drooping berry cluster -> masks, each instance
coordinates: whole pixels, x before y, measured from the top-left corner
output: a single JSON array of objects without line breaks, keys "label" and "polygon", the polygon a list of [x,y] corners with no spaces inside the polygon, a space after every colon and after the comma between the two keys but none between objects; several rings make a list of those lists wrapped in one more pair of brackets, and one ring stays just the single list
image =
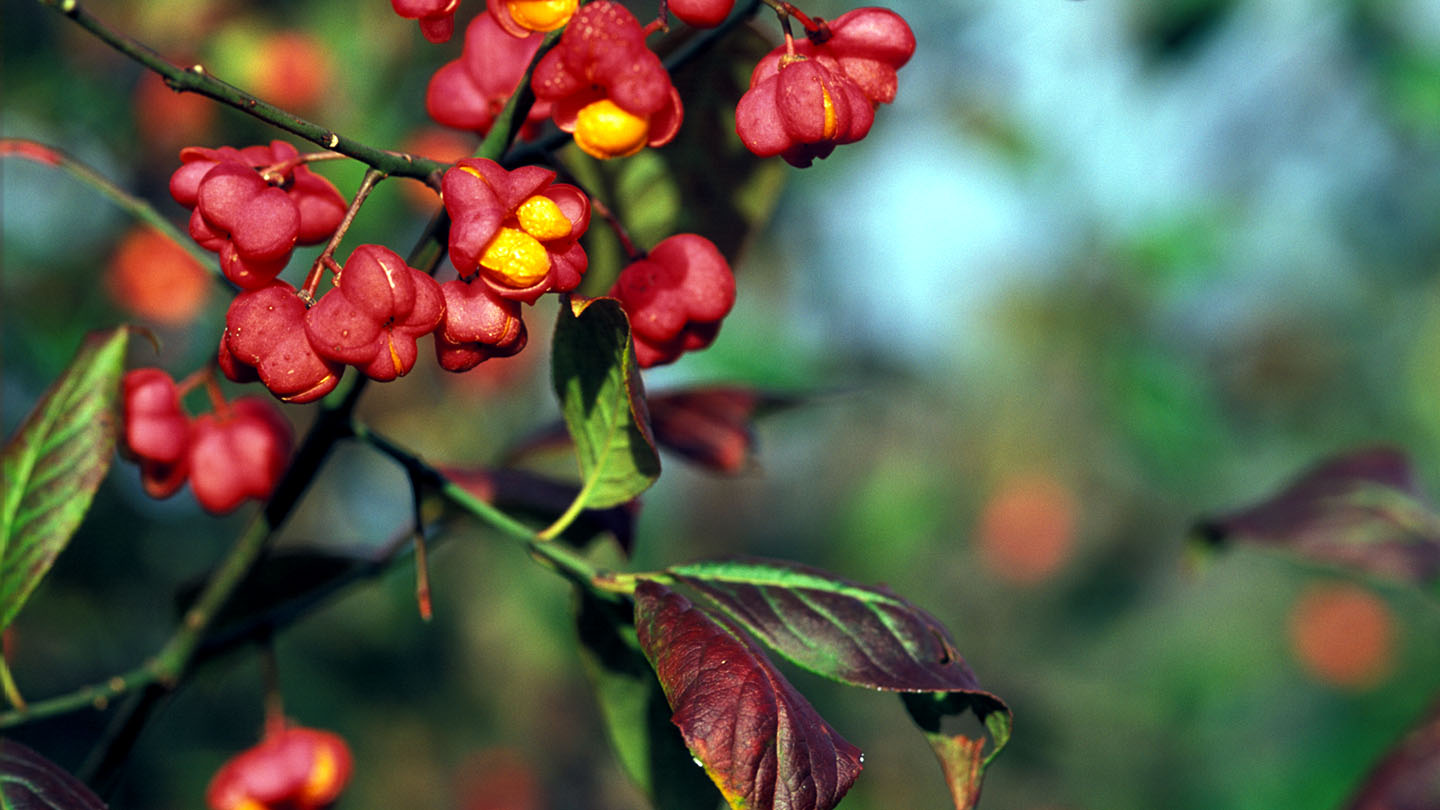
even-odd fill
[{"label": "drooping berry cluster", "polygon": [[865,137],[873,123],[875,106],[893,101],[897,88],[897,70],[907,62],[915,49],[914,35],[899,14],[884,8],[862,8],[848,12],[819,30],[811,40],[780,46],[761,60],[752,73],[749,90],[742,96],[736,110],[736,131],[747,147],[758,156],[779,155],[796,167],[808,167],[814,159],[827,157],[837,145],[851,143]]},{"label": "drooping berry cluster", "polygon": [[332,732],[309,728],[291,726],[268,732],[261,742],[229,759],[213,776],[206,792],[206,802],[210,810],[319,810],[333,804],[347,785],[353,772],[353,757],[344,739]]},{"label": "drooping berry cluster", "polygon": [[736,293],[735,281],[728,263],[713,243],[697,234],[676,234],[660,242],[645,259],[632,263],[622,270],[610,294],[621,302],[630,320],[637,362],[643,368],[674,362],[682,353],[705,348],[714,341],[723,319],[734,305]]},{"label": "drooping berry cluster", "polygon": [[262,500],[270,496],[287,464],[293,439],[290,425],[271,402],[255,397],[242,397],[230,402],[219,401],[215,411],[190,420],[181,406],[181,393],[172,376],[158,368],[139,368],[126,373],[122,385],[122,453],[139,463],[144,490],[154,498],[166,498],[178,492],[188,480],[199,504],[208,511],[219,514],[231,511],[248,499]]},{"label": "drooping berry cluster", "polygon": [[319,244],[331,236],[342,221],[347,207],[345,200],[329,181],[307,169],[293,145],[275,140],[268,146],[251,146],[243,149],[188,147],[181,151],[182,166],[171,175],[169,187],[173,199],[192,210],[189,233],[201,246],[219,254],[222,272],[242,289],[257,289],[270,283],[285,267],[295,245]]}]

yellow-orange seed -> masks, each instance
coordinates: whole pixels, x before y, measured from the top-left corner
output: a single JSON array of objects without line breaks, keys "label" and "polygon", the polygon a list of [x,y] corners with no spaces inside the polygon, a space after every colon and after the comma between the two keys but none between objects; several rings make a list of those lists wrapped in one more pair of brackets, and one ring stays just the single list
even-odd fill
[{"label": "yellow-orange seed", "polygon": [[538,240],[545,241],[563,238],[570,234],[572,223],[553,200],[542,195],[535,195],[524,201],[515,212],[522,229]]},{"label": "yellow-orange seed", "polygon": [[822,131],[822,138],[829,139],[834,137],[837,129],[837,120],[835,108],[833,100],[827,89],[822,85],[823,122]]},{"label": "yellow-orange seed", "polygon": [[333,752],[328,746],[318,745],[314,749],[314,759],[310,773],[301,791],[306,804],[310,804],[333,799],[337,788],[336,781],[338,774],[337,762]]},{"label": "yellow-orange seed", "polygon": [[578,9],[578,0],[508,0],[505,5],[513,20],[521,27],[533,31],[548,32],[564,26]]},{"label": "yellow-orange seed", "polygon": [[515,288],[529,287],[544,279],[550,268],[549,257],[543,245],[530,234],[516,228],[502,227],[487,247],[480,259],[479,264],[491,272],[491,277],[504,285]]},{"label": "yellow-orange seed", "polygon": [[649,119],[631,114],[608,99],[602,99],[585,106],[578,112],[574,132],[575,143],[586,153],[599,159],[605,159],[633,155],[645,146],[649,135]]}]

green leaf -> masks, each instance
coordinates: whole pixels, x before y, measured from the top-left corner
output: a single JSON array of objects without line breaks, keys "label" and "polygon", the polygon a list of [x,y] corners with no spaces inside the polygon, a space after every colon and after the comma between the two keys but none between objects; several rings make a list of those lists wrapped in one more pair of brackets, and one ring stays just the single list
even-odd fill
[{"label": "green leaf", "polygon": [[582,658],[596,695],[608,734],[625,771],[649,798],[654,810],[714,810],[721,800],[717,790],[701,768],[695,766],[678,730],[670,721],[670,711],[663,692],[638,643],[629,604],[608,602],[582,593],[577,619]]},{"label": "green leaf", "polygon": [[552,363],[554,385],[568,429],[574,441],[582,474],[582,488],[576,505],[589,508],[604,508],[624,503],[647,489],[660,474],[660,461],[650,429],[642,382],[633,355],[628,321],[618,301],[602,297],[561,307],[557,320]]},{"label": "green leaf", "polygon": [[105,810],[104,802],[75,777],[32,750],[16,742],[0,739],[0,810]]},{"label": "green leaf", "polygon": [[3,457],[4,485],[3,509],[0,513],[0,629],[7,628],[82,521],[111,462],[118,429],[118,395],[129,331],[126,327],[89,334],[77,354],[6,445]]},{"label": "green leaf", "polygon": [[[982,689],[944,626],[928,613],[884,587],[860,585],[820,570],[786,561],[740,558],[675,566],[665,571],[675,582],[694,589],[719,610],[781,654],[811,671],[852,685],[902,693],[913,719],[926,735],[939,758],[957,808],[974,806],[987,765],[1009,740],[1012,715],[1002,699]],[[943,716],[971,712],[988,727],[994,746],[984,755],[984,738],[948,733],[941,728]]]}]

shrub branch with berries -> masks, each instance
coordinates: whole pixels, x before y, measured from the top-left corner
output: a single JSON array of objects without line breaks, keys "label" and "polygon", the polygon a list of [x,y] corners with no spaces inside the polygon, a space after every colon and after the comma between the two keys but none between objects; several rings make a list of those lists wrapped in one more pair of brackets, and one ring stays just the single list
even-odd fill
[{"label": "shrub branch with berries", "polygon": [[[172,89],[209,96],[313,144],[190,145],[180,151],[169,182],[172,212],[135,200],[132,208],[204,254],[231,294],[222,324],[195,324],[215,353],[200,369],[124,368],[135,326],[96,331],[6,446],[0,604],[7,627],[85,516],[116,448],[152,498],[169,498],[188,487],[203,510],[219,514],[262,503],[160,650],[135,669],[81,690],[25,702],[7,666],[0,669],[12,706],[0,719],[6,728],[124,700],[97,746],[87,783],[106,790],[141,728],[164,696],[219,650],[267,638],[305,613],[258,607],[219,637],[216,614],[263,569],[266,551],[338,442],[363,442],[394,460],[410,478],[415,520],[402,542],[357,578],[415,561],[421,614],[430,613],[424,543],[444,538],[421,518],[441,503],[470,515],[574,584],[582,648],[597,667],[597,699],[616,707],[607,671],[653,671],[652,691],[667,704],[672,724],[655,727],[641,705],[605,713],[617,741],[643,740],[654,756],[618,751],[627,771],[661,809],[726,801],[732,808],[818,810],[838,805],[860,772],[863,757],[779,672],[771,654],[842,683],[897,693],[939,757],[957,809],[976,805],[984,770],[1010,737],[1010,711],[1002,699],[982,688],[942,623],[901,596],[794,562],[759,558],[704,560],[641,573],[603,570],[585,549],[595,534],[612,534],[628,548],[640,495],[659,478],[661,447],[724,474],[745,469],[754,417],[774,397],[741,387],[711,386],[647,396],[643,370],[676,362],[713,344],[737,304],[736,241],[689,230],[669,232],[637,247],[618,208],[556,155],[568,140],[598,165],[665,148],[686,130],[686,99],[671,76],[677,64],[774,11],[779,43],[753,66],[748,87],[734,97],[734,131],[700,133],[802,168],[867,135],[915,48],[915,37],[899,13],[860,7],[828,21],[778,1],[662,0],[645,6],[649,21],[611,0],[490,0],[481,9],[453,0],[391,0],[394,14],[416,21],[425,40],[444,43],[464,21],[462,54],[434,72],[421,105],[437,123],[484,137],[473,156],[446,162],[364,144],[250,96],[196,66],[175,65],[71,0],[40,1],[164,78]],[[552,380],[579,477],[561,482],[512,469],[439,466],[361,421],[354,411],[371,381],[397,384],[433,351],[438,368],[460,374],[524,353],[538,300],[557,297]],[[265,729],[255,746],[217,766],[205,800],[215,810],[319,809],[339,800],[353,770],[385,765],[354,760],[343,738],[289,721],[272,684]],[[336,255],[374,186],[393,176],[423,180],[435,194],[436,217],[409,251],[367,242]],[[591,234],[602,221],[626,254],[610,271],[596,271]],[[349,196],[322,175],[327,161],[364,163],[365,178]],[[0,154],[63,166],[57,150],[11,139]],[[985,737],[941,729],[943,718],[968,712],[982,723]],[[693,760],[703,767],[687,778],[655,772],[659,762]],[[324,245],[308,267],[294,267],[295,247]],[[347,583],[322,578],[306,586],[317,595]],[[89,806],[78,796],[49,802],[57,810]],[[305,409],[316,413],[299,439],[292,426]],[[186,209],[185,235],[168,220]]]}]

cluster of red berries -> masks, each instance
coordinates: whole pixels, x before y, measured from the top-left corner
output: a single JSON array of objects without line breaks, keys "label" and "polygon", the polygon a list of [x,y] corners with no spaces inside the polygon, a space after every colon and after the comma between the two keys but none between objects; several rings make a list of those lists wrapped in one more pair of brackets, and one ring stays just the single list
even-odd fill
[{"label": "cluster of red berries", "polygon": [[[619,2],[599,0],[578,8],[574,0],[489,0],[487,8],[469,25],[463,57],[442,67],[430,81],[426,107],[437,123],[486,133],[539,47],[539,33],[566,26],[560,41],[536,66],[530,85],[538,101],[527,120],[530,130],[547,115],[587,153],[601,159],[628,156],[647,146],[661,146],[673,139],[683,119],[683,105],[666,69],[644,40],[662,21],[643,27]],[[876,107],[895,99],[898,69],[908,61],[916,47],[913,32],[900,16],[889,9],[869,7],[852,10],[828,23],[797,13],[806,28],[806,39],[797,43],[790,37],[757,64],[736,110],[736,131],[745,146],[761,157],[778,155],[799,168],[829,155],[837,145],[859,141],[871,130]],[[734,0],[661,0],[671,15],[694,27],[715,27],[731,13]],[[441,7],[440,0],[415,5]]]},{"label": "cluster of red berries", "polygon": [[190,234],[201,246],[219,254],[222,272],[235,284],[244,289],[258,289],[270,283],[286,265],[295,246],[322,243],[334,233],[347,211],[346,201],[329,181],[310,171],[293,145],[275,140],[268,146],[251,146],[243,149],[188,147],[181,151],[182,166],[171,175],[169,187],[173,199],[192,210],[189,226]]},{"label": "cluster of red berries", "polygon": [[713,343],[722,321],[734,304],[736,289],[733,274],[724,257],[712,242],[695,234],[678,234],[661,241],[645,259],[632,263],[621,272],[610,294],[620,301],[630,320],[637,362],[642,368],[673,362],[684,352],[702,349]]},{"label": "cluster of red berries", "polygon": [[206,793],[206,803],[211,810],[320,810],[334,803],[349,781],[353,770],[352,755],[345,741],[335,733],[309,728],[289,726],[267,732],[259,744],[238,754],[225,763],[212,778]]},{"label": "cluster of red berries", "polygon": [[290,424],[270,401],[255,397],[242,397],[228,403],[217,399],[215,411],[191,419],[181,407],[181,391],[170,374],[156,368],[139,368],[126,373],[122,385],[122,453],[139,463],[144,490],[153,497],[164,498],[177,493],[188,480],[200,505],[215,514],[232,511],[247,499],[268,499],[286,466],[293,442]]}]

